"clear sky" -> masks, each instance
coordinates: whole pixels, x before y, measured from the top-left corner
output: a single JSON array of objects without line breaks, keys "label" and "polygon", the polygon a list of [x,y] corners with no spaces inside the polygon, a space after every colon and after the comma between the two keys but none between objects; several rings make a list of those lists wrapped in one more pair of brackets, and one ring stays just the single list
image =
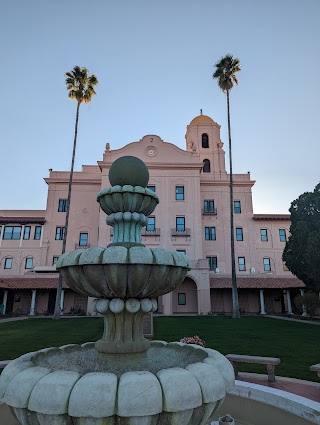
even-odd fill
[{"label": "clear sky", "polygon": [[86,67],[100,79],[96,94],[90,106],[81,106],[75,170],[80,170],[82,164],[95,164],[101,158],[107,141],[114,150],[141,138],[146,134],[157,134],[163,139],[185,149],[185,127],[201,110],[221,125],[221,137],[227,148],[226,99],[212,78],[215,63],[228,52],[241,59],[242,71],[238,74],[239,84],[231,92],[231,115],[234,173],[250,172],[256,183],[253,189],[254,213],[286,213],[292,200],[305,191],[311,191],[320,180],[320,139],[319,135],[320,63],[320,0],[160,0],[27,0],[0,0],[0,54],[2,65],[0,69],[1,87],[0,122],[1,158],[0,176],[1,186],[0,209],[45,209],[47,188],[43,178],[48,176],[48,169],[70,170],[76,103],[68,99],[63,74],[77,65]]}]

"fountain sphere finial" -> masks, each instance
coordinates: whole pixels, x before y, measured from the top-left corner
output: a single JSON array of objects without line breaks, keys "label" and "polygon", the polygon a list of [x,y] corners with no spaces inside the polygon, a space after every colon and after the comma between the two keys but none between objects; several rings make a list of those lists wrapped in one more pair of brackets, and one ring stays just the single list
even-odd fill
[{"label": "fountain sphere finial", "polygon": [[133,156],[124,156],[114,161],[109,171],[109,179],[112,186],[118,185],[122,186],[127,185],[146,187],[148,183],[149,179],[149,172],[144,162],[138,158]]}]

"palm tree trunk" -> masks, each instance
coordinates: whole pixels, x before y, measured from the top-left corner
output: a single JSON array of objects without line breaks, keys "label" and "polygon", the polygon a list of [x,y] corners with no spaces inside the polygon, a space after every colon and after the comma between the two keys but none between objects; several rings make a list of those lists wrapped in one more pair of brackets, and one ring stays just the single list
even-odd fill
[{"label": "palm tree trunk", "polygon": [[[77,105],[76,116],[75,129],[74,138],[72,158],[71,165],[68,188],[67,209],[66,214],[65,229],[63,237],[62,254],[64,254],[66,249],[66,245],[68,229],[70,208],[71,198],[72,185],[74,165],[77,139],[78,126],[79,112],[80,104],[79,101]],[[63,282],[61,273],[59,273],[59,276],[57,290],[55,305],[55,309],[53,319],[60,319],[61,312],[60,303],[61,303],[62,285]]]},{"label": "palm tree trunk", "polygon": [[229,91],[227,88],[226,92],[227,96],[227,103],[228,125],[229,149],[230,178],[230,229],[231,251],[231,257],[232,279],[232,299],[233,309],[232,318],[240,318],[238,295],[236,277],[235,260],[234,237],[234,218],[233,185],[232,158],[231,132],[230,119],[230,110],[229,95]]}]

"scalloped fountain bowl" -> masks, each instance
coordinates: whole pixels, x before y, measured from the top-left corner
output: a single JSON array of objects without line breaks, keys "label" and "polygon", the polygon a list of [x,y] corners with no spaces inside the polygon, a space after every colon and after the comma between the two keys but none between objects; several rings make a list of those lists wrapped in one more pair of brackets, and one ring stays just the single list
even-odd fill
[{"label": "scalloped fountain bowl", "polygon": [[49,348],[22,356],[9,364],[2,373],[0,381],[0,396],[21,424],[30,425],[119,425],[202,425],[211,423],[213,415],[224,399],[227,391],[234,387],[234,374],[232,366],[226,358],[217,351],[192,345],[154,341],[147,352],[134,356],[123,357],[106,355],[97,352],[92,342],[81,345],[69,345],[58,348]]},{"label": "scalloped fountain bowl", "polygon": [[79,249],[60,256],[57,265],[70,288],[79,293],[96,297],[142,298],[147,297],[156,297],[172,291],[183,281],[190,266],[189,260],[183,253],[157,248],[148,248],[144,246],[136,246],[129,248],[122,246],[110,246],[106,248],[99,248]]}]

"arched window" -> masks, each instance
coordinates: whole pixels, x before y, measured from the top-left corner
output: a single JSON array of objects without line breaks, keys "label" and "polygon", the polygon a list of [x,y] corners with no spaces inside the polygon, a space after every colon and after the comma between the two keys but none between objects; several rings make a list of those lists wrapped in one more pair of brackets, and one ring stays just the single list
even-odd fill
[{"label": "arched window", "polygon": [[210,161],[208,159],[204,159],[203,162],[203,172],[206,173],[210,173],[211,169],[210,165]]},{"label": "arched window", "polygon": [[209,148],[209,139],[208,134],[204,133],[203,135],[202,133],[202,148]]}]

